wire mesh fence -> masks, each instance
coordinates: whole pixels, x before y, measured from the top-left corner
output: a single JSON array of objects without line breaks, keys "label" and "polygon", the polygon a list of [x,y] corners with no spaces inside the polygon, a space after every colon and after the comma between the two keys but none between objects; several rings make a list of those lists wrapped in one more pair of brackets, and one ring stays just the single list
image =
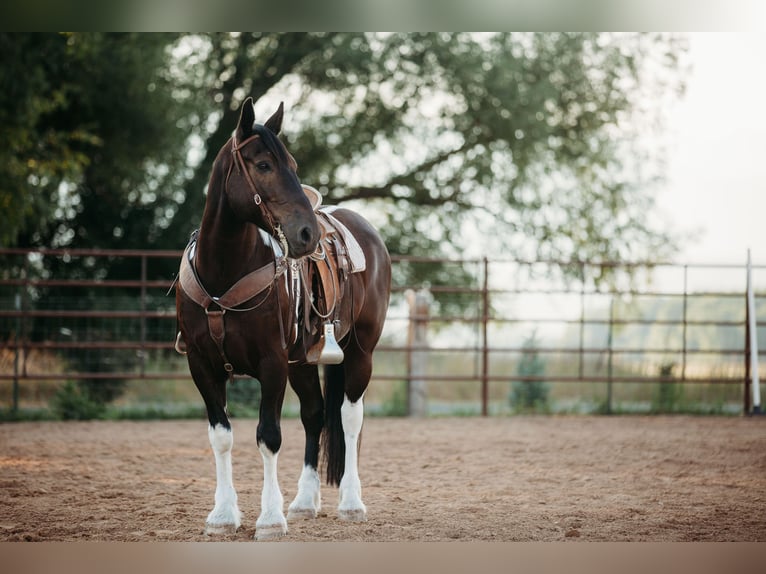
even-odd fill
[{"label": "wire mesh fence", "polygon": [[[394,285],[386,329],[376,352],[373,382],[366,397],[374,409],[406,411],[413,378],[426,387],[430,412],[505,413],[519,409],[519,384],[545,391],[545,412],[693,411],[698,412],[748,412],[751,374],[747,360],[747,314],[744,265],[654,264],[393,257]],[[173,349],[176,330],[174,294],[168,294],[181,253],[172,251],[58,250],[0,249],[4,269],[0,278],[0,400],[7,409],[44,402],[64,381],[126,382],[134,397],[194,400],[194,391],[185,362]],[[414,312],[407,304],[406,292],[420,292],[428,302],[427,312]],[[759,266],[754,267],[757,319],[766,313],[759,290]],[[420,324],[426,337],[412,341],[412,324]],[[758,332],[766,325],[756,321]]]}]

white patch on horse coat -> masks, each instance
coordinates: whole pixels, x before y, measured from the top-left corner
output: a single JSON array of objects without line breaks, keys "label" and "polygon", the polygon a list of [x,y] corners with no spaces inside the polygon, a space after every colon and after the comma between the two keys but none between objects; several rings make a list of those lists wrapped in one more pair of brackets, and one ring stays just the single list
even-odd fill
[{"label": "white patch on horse coat", "polygon": [[216,480],[215,505],[207,519],[208,529],[212,531],[221,530],[228,528],[236,530],[241,525],[241,514],[237,504],[237,495],[233,485],[231,454],[233,443],[233,434],[231,429],[227,429],[222,425],[209,426],[208,433],[209,439],[214,455],[216,467]]},{"label": "white patch on horse coat", "polygon": [[271,248],[277,258],[284,256],[283,250],[278,241],[266,231],[260,228],[258,228],[259,233],[264,244],[265,244]]},{"label": "white patch on horse coat", "polygon": [[339,486],[339,514],[342,519],[358,521],[366,519],[366,508],[361,499],[361,484],[358,473],[358,461],[357,444],[363,421],[363,395],[358,401],[353,403],[345,395],[341,410],[341,419],[344,432],[345,448],[345,470]]},{"label": "white patch on horse coat", "polygon": [[299,518],[312,518],[316,517],[321,508],[321,482],[317,470],[309,465],[304,465],[298,483],[298,491],[296,496],[289,506],[288,511],[288,519]]},{"label": "white patch on horse coat", "polygon": [[274,453],[264,443],[260,443],[258,447],[263,459],[264,469],[264,479],[261,500],[261,512],[256,522],[256,538],[263,539],[278,537],[287,533],[287,525],[283,510],[283,497],[278,483],[277,470],[278,452]]}]

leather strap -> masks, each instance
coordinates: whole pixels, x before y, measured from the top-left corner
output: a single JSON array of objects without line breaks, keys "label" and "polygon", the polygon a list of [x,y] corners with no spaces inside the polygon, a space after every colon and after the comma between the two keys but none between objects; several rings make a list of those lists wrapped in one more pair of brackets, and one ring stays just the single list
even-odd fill
[{"label": "leather strap", "polygon": [[[180,265],[179,278],[181,288],[192,300],[204,309],[207,317],[209,333],[215,343],[224,363],[224,368],[231,379],[234,369],[224,352],[225,329],[224,316],[227,310],[236,311],[246,311],[251,309],[236,308],[271,287],[276,280],[285,272],[284,258],[279,258],[247,274],[239,280],[220,297],[212,297],[204,287],[195,269],[193,258],[193,250],[196,240],[192,239],[184,251]],[[283,332],[281,309],[279,313],[280,323],[280,328]],[[282,333],[283,346],[286,344]]]},{"label": "leather strap", "polygon": [[284,268],[279,271],[275,262],[271,261],[260,268],[247,274],[238,281],[219,298],[215,301],[223,308],[233,308],[238,306],[258,295],[266,289],[284,272]]},{"label": "leather strap", "polygon": [[272,261],[242,277],[220,297],[212,297],[203,286],[189,253],[194,243],[192,242],[187,247],[182,257],[179,275],[179,281],[184,292],[199,305],[206,309],[214,302],[223,309],[232,310],[258,295],[271,286],[285,271],[284,261]]}]

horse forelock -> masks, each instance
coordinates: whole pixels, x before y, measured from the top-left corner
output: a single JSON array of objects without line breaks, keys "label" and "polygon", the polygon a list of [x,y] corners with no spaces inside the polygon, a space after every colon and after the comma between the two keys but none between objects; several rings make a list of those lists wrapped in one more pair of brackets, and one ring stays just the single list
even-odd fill
[{"label": "horse forelock", "polygon": [[253,133],[259,135],[261,140],[266,148],[274,157],[279,165],[286,165],[294,170],[298,167],[295,160],[278,137],[266,126],[259,124],[254,124],[253,129]]}]

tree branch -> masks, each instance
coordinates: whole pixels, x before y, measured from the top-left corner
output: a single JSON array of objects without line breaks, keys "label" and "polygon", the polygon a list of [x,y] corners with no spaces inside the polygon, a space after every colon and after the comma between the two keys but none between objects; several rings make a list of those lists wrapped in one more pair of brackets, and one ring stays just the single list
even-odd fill
[{"label": "tree branch", "polygon": [[[347,200],[360,199],[365,200],[398,198],[391,193],[394,186],[402,186],[411,188],[416,190],[416,198],[414,202],[419,205],[427,205],[436,206],[458,201],[460,193],[456,184],[453,188],[453,192],[447,195],[434,197],[424,191],[421,184],[416,178],[417,173],[425,173],[442,163],[454,155],[465,151],[473,146],[474,142],[465,141],[462,145],[455,149],[443,152],[424,162],[413,167],[405,173],[393,176],[382,186],[361,186],[349,189],[338,196],[338,200]],[[338,188],[339,186],[330,185],[331,188]],[[400,198],[412,199],[404,196]]]}]

